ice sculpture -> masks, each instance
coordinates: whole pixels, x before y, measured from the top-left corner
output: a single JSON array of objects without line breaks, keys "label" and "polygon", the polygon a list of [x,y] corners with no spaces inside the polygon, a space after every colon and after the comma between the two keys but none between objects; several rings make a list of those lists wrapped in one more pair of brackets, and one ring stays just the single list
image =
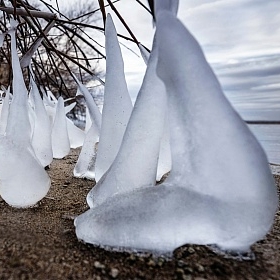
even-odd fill
[{"label": "ice sculpture", "polygon": [[[95,177],[95,172],[96,150],[96,146],[99,139],[100,132],[101,126],[101,114],[95,102],[87,88],[75,77],[77,83],[80,91],[85,98],[87,106],[87,114],[90,113],[91,121],[91,127],[87,132],[83,146],[73,172],[75,177],[81,178],[94,179]],[[88,118],[87,121],[88,123]]]},{"label": "ice sculpture", "polygon": [[52,141],[53,157],[56,158],[60,159],[64,157],[69,154],[70,150],[70,143],[68,133],[66,115],[65,117],[64,101],[62,97],[58,97],[58,102],[56,106],[56,112],[52,129],[52,133],[51,135]]},{"label": "ice sculpture", "polygon": [[33,132],[31,143],[33,148],[36,156],[42,165],[43,167],[47,166],[52,162],[53,158],[52,144],[51,137],[51,126],[48,115],[45,108],[43,101],[41,97],[37,86],[31,74],[31,81],[32,89],[30,93],[33,99],[34,105],[34,112],[35,114]]},{"label": "ice sculpture", "polygon": [[219,83],[207,62],[197,42],[176,17],[168,11],[162,11],[157,14],[157,34],[159,43],[159,57],[157,73],[164,82],[169,96],[169,111],[171,138],[172,166],[171,173],[166,182],[155,188],[143,188],[130,192],[113,196],[100,205],[79,216],[75,221],[77,237],[87,242],[104,246],[163,252],[171,252],[176,248],[186,243],[205,244],[215,244],[224,250],[245,251],[255,242],[265,236],[272,224],[278,201],[274,180],[270,172],[265,154],[255,138],[224,96]]},{"label": "ice sculpture", "polygon": [[121,144],[124,132],[126,128],[132,109],[132,103],[128,91],[124,75],[123,61],[119,44],[117,38],[116,31],[110,14],[107,15],[105,33],[106,61],[106,78],[104,94],[104,104],[102,114],[102,124],[98,149],[97,154],[95,170],[96,174],[96,180],[98,181],[101,177],[109,168],[116,156]]},{"label": "ice sculpture", "polygon": [[159,155],[160,143],[162,137],[167,105],[167,98],[165,88],[163,82],[157,77],[156,73],[157,57],[156,40],[155,38],[153,49],[148,64],[145,76],[141,88],[139,92],[126,130],[123,139],[120,149],[112,165],[102,178],[93,188],[89,193],[87,197],[87,202],[90,207],[94,207],[103,202],[109,197],[116,194],[134,190],[144,186],[154,186],[156,181],[157,164]]},{"label": "ice sculpture", "polygon": [[16,207],[28,207],[34,205],[46,195],[50,186],[50,178],[42,166],[38,161],[31,146],[31,131],[28,114],[28,105],[27,92],[22,74],[16,49],[16,44],[15,31],[17,23],[11,19],[11,24],[12,28],[9,32],[11,36],[12,67],[13,71],[13,98],[9,112],[5,136],[0,136],[0,193],[2,198],[10,205]]}]

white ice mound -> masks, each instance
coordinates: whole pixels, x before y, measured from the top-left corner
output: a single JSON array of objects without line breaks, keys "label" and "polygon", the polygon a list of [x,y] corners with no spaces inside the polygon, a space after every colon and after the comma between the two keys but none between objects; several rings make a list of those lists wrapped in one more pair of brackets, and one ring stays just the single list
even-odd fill
[{"label": "white ice mound", "polygon": [[53,158],[52,144],[51,137],[51,126],[48,115],[36,84],[31,76],[31,81],[32,89],[30,94],[32,95],[34,104],[34,111],[35,115],[34,122],[33,133],[31,141],[32,146],[36,156],[42,165],[43,167],[47,166],[52,162]]},{"label": "white ice mound", "polygon": [[186,243],[205,244],[215,244],[225,250],[246,251],[255,242],[263,238],[272,225],[278,202],[274,181],[268,166],[267,159],[260,145],[239,116],[233,109],[225,97],[213,72],[206,60],[197,42],[175,16],[168,12],[159,12],[157,16],[157,33],[159,44],[159,57],[157,73],[164,82],[169,95],[172,169],[167,181],[158,187],[146,188],[113,196],[100,205],[77,217],[75,221],[77,237],[87,242],[104,246],[122,247],[150,251],[169,252]]},{"label": "white ice mound", "polygon": [[53,157],[56,158],[60,159],[64,157],[69,154],[70,150],[70,142],[68,133],[66,115],[65,117],[64,101],[62,97],[58,97],[58,102],[56,108],[56,112],[52,129],[52,141]]},{"label": "white ice mound", "polygon": [[114,161],[109,169],[98,182],[89,193],[87,197],[87,202],[90,207],[100,204],[109,197],[118,193],[130,191],[145,186],[155,186],[157,167],[161,140],[163,133],[163,129],[167,106],[167,97],[164,85],[162,81],[156,76],[157,55],[156,40],[155,40],[148,64],[146,72],[141,88],[139,92],[129,121],[126,129],[120,149]]},{"label": "white ice mound", "polygon": [[24,148],[20,145],[18,145],[6,137],[1,137],[0,140],[0,193],[2,198],[11,206],[21,208],[32,206],[44,197],[47,193],[50,187],[50,179],[47,173],[33,156],[29,149]]},{"label": "white ice mound", "polygon": [[123,137],[132,109],[132,104],[125,79],[124,72],[124,68],[122,56],[115,28],[111,16],[108,14],[106,21],[105,35],[106,59],[106,79],[104,93],[104,104],[102,114],[102,123],[100,135],[100,139],[97,154],[95,170],[96,172],[96,180],[98,181],[109,168],[116,156],[120,147]]}]

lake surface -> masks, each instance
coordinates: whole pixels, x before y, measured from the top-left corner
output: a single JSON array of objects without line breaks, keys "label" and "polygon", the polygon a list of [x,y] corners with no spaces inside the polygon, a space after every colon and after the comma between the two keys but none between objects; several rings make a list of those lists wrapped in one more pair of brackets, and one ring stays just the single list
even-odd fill
[{"label": "lake surface", "polygon": [[280,165],[280,125],[270,124],[272,125],[266,125],[250,124],[249,127],[254,134],[257,138],[264,149],[268,157],[269,163],[274,164]]}]

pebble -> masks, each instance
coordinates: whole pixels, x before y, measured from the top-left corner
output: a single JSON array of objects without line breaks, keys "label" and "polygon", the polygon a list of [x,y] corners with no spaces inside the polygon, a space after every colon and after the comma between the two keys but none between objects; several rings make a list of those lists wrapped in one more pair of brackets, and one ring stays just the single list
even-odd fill
[{"label": "pebble", "polygon": [[119,274],[119,270],[115,268],[112,268],[110,274],[112,277],[112,278],[116,278]]},{"label": "pebble", "polygon": [[95,261],[94,263],[94,267],[100,269],[104,269],[105,267],[105,265],[100,263],[99,261]]},{"label": "pebble", "polygon": [[198,272],[204,272],[205,270],[205,269],[201,264],[197,264],[196,267]]}]

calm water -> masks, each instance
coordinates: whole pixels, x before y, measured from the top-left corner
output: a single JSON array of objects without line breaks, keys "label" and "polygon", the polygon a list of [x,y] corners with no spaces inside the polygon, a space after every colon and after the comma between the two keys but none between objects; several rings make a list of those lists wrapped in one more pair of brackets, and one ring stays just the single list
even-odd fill
[{"label": "calm water", "polygon": [[280,165],[280,125],[254,125],[249,125],[249,127],[257,138],[264,149],[268,157],[268,159],[270,163]]}]

